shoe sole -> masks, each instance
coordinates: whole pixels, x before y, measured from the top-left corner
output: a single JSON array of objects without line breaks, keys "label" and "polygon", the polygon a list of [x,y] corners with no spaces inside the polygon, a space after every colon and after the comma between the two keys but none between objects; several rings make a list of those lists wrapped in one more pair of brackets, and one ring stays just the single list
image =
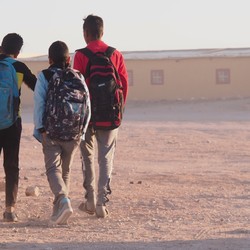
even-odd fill
[{"label": "shoe sole", "polygon": [[3,219],[3,222],[14,223],[18,222],[18,220],[15,220]]},{"label": "shoe sole", "polygon": [[[55,221],[56,224],[60,225],[64,225],[68,223],[69,216],[70,217],[73,213],[73,212],[72,208],[68,207],[68,208],[64,209],[62,213]],[[68,206],[68,204],[64,204],[66,205]]]},{"label": "shoe sole", "polygon": [[69,209],[64,211],[63,212],[63,213],[59,216],[55,222],[56,224],[60,225],[64,225],[68,224],[68,220],[71,215],[72,215],[73,211]]},{"label": "shoe sole", "polygon": [[78,209],[91,215],[94,215],[95,213],[96,212],[92,210],[88,210],[86,206],[86,203],[81,203],[78,208]]}]

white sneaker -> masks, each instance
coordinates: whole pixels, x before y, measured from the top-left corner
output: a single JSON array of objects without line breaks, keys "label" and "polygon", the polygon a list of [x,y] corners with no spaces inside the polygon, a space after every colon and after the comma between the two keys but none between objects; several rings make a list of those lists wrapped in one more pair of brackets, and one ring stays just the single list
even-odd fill
[{"label": "white sneaker", "polygon": [[73,208],[72,210],[71,204],[69,199],[65,197],[59,201],[59,203],[58,207],[56,211],[54,211],[53,216],[52,215],[51,219],[55,224],[62,225],[67,224],[69,218],[72,214],[73,212]]}]

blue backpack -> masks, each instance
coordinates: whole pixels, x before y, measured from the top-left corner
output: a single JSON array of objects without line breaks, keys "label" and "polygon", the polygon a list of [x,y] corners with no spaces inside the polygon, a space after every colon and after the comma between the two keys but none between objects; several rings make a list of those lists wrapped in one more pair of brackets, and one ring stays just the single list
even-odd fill
[{"label": "blue backpack", "polygon": [[10,58],[6,58],[2,60],[0,60],[0,130],[5,129],[13,125],[18,117],[19,95],[17,78],[16,71],[13,65],[11,64],[15,61],[14,60]]}]

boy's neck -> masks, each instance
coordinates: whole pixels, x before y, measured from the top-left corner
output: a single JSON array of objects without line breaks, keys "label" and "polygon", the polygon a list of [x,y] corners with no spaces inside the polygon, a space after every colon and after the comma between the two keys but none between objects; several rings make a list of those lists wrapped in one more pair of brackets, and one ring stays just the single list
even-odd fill
[{"label": "boy's neck", "polygon": [[13,54],[4,54],[7,56],[13,58],[17,58],[17,55]]}]

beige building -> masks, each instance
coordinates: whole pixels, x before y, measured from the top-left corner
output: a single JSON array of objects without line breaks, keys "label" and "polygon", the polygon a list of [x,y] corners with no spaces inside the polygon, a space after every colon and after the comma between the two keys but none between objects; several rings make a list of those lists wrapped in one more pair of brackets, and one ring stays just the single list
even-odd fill
[{"label": "beige building", "polygon": [[[129,91],[128,100],[149,100],[153,101],[162,100],[173,100],[208,99],[246,97],[250,97],[250,48],[240,48],[236,49],[208,49],[186,50],[152,51],[123,52],[129,76]],[[48,67],[48,61],[47,56],[37,57],[22,59],[32,70],[34,73],[38,73],[41,69]],[[24,89],[22,92],[22,98],[23,106],[28,105],[32,105],[33,101],[32,92]]]}]

